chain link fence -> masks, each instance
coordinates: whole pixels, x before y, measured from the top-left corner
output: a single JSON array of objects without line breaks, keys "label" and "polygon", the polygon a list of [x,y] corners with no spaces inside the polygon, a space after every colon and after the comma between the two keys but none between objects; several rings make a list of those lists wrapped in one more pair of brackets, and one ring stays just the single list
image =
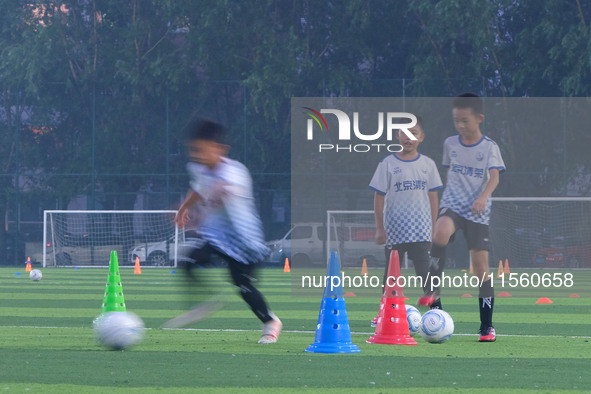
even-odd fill
[{"label": "chain link fence", "polygon": [[[188,188],[181,129],[192,113],[196,112],[226,124],[229,131],[230,157],[244,163],[252,173],[257,201],[267,239],[279,239],[291,226],[291,162],[289,126],[289,97],[285,98],[285,113],[273,120],[249,103],[249,92],[240,81],[217,81],[205,83],[197,89],[203,92],[192,97],[179,97],[166,93],[154,96],[142,113],[132,114],[118,123],[109,118],[108,108],[128,105],[128,96],[116,98],[108,87],[97,88],[93,97],[88,97],[89,108],[87,114],[70,114],[66,117],[50,104],[31,103],[27,106],[12,108],[20,117],[0,116],[1,127],[12,147],[10,161],[0,174],[0,180],[3,191],[0,197],[0,211],[4,220],[4,231],[0,231],[0,251],[4,251],[0,264],[21,264],[42,247],[42,212],[47,209],[174,209],[178,207]],[[555,157],[554,166],[532,170],[513,166],[511,155],[506,151],[513,143],[507,139],[501,147],[508,169],[495,196],[547,196],[588,195],[588,162],[574,154],[590,139],[589,135],[564,124],[557,130],[540,130],[539,138],[551,138]],[[400,79],[371,81],[350,95],[360,97],[396,97],[451,96],[450,92],[459,86],[484,96],[499,96],[495,82],[479,79],[457,81]],[[453,131],[453,124],[433,124],[425,117],[428,140],[421,146],[422,152],[439,163],[441,158],[441,140]],[[355,191],[346,196],[348,209],[371,209],[370,192]],[[348,182],[360,177],[369,180],[372,174],[347,173],[341,175],[339,182]],[[555,179],[552,190],[538,186],[540,178]],[[313,93],[316,97],[330,97],[334,94],[325,88]],[[57,92],[55,98],[63,104],[74,99]]]}]

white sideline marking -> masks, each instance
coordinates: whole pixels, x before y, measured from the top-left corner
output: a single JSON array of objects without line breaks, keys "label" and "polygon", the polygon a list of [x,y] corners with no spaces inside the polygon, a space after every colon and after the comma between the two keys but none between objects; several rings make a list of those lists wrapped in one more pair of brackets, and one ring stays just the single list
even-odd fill
[{"label": "white sideline marking", "polygon": [[[208,332],[260,332],[260,330],[234,329],[215,329],[193,328],[146,328],[146,330],[156,330],[160,329],[168,331],[185,331]],[[575,336],[553,335],[527,335],[505,334],[497,334],[498,337],[513,337],[536,338],[560,338],[583,339],[591,339],[591,336]],[[0,326],[0,328],[21,328],[44,329],[73,329],[86,328],[84,327],[68,327],[46,326]],[[300,330],[282,330],[283,333],[308,334],[314,334],[316,331]],[[477,336],[479,333],[454,333],[453,336]],[[374,335],[376,332],[350,332],[354,335]]]}]

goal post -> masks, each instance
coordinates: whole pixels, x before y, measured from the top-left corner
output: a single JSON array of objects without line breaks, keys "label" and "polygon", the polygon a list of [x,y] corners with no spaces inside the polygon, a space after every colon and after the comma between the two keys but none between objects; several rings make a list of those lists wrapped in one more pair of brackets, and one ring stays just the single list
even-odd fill
[{"label": "goal post", "polygon": [[[489,259],[491,270],[495,269],[499,261],[508,260],[510,267],[530,269],[591,268],[591,197],[493,197],[490,224],[490,248]],[[386,264],[383,245],[376,245],[374,239],[376,229],[373,210],[328,210],[326,220],[326,262],[331,251],[337,251],[342,262],[349,266],[360,266],[362,259],[366,258],[369,265],[382,267]],[[469,256],[465,243],[465,236],[460,232],[448,246],[446,268],[469,269]],[[407,256],[401,256],[401,267],[408,268]]]},{"label": "goal post", "polygon": [[[373,210],[327,210],[326,235],[326,260],[327,262],[331,251],[337,251],[342,266],[357,267],[361,267],[364,259],[369,267],[385,267],[386,263],[385,250],[384,245],[379,245],[375,243],[375,238],[376,228]],[[408,262],[402,259],[403,267],[407,267]]]},{"label": "goal post", "polygon": [[174,221],[177,210],[45,210],[44,214],[43,227],[43,267],[62,266],[91,267],[108,266],[111,251],[117,251],[119,266],[133,266],[137,257],[143,266],[152,266],[177,267],[179,244],[183,239],[184,233],[180,232]]}]

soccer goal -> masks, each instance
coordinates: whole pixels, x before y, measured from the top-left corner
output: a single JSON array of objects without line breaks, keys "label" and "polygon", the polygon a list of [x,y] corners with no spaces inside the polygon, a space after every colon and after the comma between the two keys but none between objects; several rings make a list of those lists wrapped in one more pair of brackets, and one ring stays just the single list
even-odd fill
[{"label": "soccer goal", "polygon": [[370,210],[357,210],[353,211],[337,210],[329,210],[327,213],[326,238],[327,242],[326,255],[327,262],[331,251],[336,251],[339,255],[341,266],[357,267],[361,267],[364,259],[369,267],[384,267],[386,263],[384,246],[375,244],[375,237],[376,229],[374,216],[374,212]]},{"label": "soccer goal", "polygon": [[43,239],[43,267],[62,266],[88,267],[93,266],[108,266],[111,251],[117,251],[119,266],[133,266],[137,257],[143,266],[177,266],[179,242],[183,242],[184,233],[180,233],[174,221],[174,217],[177,211],[171,210],[134,211],[128,210],[48,210],[44,212]]}]

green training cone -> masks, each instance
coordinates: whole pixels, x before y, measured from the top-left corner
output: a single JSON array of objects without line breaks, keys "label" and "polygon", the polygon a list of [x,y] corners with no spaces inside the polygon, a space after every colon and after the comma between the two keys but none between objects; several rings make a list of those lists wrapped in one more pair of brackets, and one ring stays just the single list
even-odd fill
[{"label": "green training cone", "polygon": [[126,311],[126,307],[123,294],[121,281],[118,262],[117,253],[116,251],[111,251],[108,281],[107,281],[104,295],[101,309],[101,313],[116,311]]}]

